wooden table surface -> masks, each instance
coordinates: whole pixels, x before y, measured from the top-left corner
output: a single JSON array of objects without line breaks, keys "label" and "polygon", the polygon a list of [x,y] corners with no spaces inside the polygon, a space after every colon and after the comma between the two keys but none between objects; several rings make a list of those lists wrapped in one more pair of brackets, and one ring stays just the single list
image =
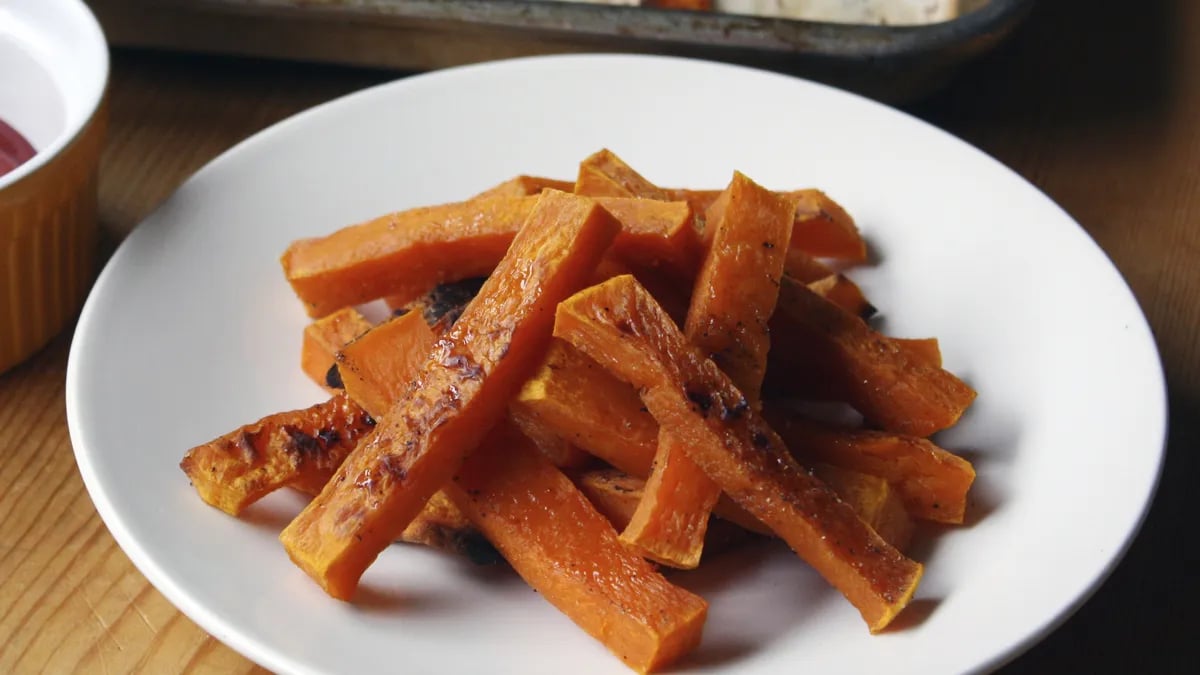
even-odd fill
[{"label": "wooden table surface", "polygon": [[[1102,589],[1058,631],[1006,668],[1006,672],[1194,672],[1197,656],[1193,608],[1200,605],[1199,548],[1189,494],[1200,466],[1200,265],[1200,3],[1183,0],[1143,3],[1044,1],[1012,43],[969,69],[951,88],[913,108],[913,112],[983,148],[1035,183],[1068,210],[1102,246],[1128,280],[1154,328],[1168,381],[1172,419],[1165,470],[1155,505],[1132,549]],[[73,458],[65,420],[63,385],[70,331],[24,365],[0,377],[0,590],[0,672],[64,672],[241,673],[259,670],[183,617],[138,573],[107,532],[85,491]],[[297,110],[396,76],[390,73],[226,59],[170,56],[144,53],[116,53],[111,85],[111,131],[100,184],[101,218],[112,231],[128,230],[197,168],[233,143]]]}]

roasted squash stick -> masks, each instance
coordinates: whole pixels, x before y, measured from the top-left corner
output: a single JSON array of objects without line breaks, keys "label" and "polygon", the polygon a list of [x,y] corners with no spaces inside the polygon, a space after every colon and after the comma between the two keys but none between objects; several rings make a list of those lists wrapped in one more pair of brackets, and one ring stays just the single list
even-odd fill
[{"label": "roasted squash stick", "polygon": [[835,274],[807,283],[807,287],[812,291],[840,307],[847,312],[865,320],[870,318],[877,313],[877,309],[866,299],[861,290],[856,284],[843,274]]},{"label": "roasted squash stick", "polygon": [[853,281],[806,253],[791,247],[787,252],[784,271],[785,275],[808,286],[812,290],[842,307],[847,311],[867,320],[877,312],[876,308],[868,302],[862,291]]},{"label": "roasted squash stick", "polygon": [[401,316],[394,317],[340,348],[335,357],[340,378],[348,395],[376,417],[382,417],[406,391],[416,377],[438,338],[420,312],[410,312]]},{"label": "roasted squash stick", "polygon": [[461,462],[505,412],[509,400],[538,363],[549,340],[556,305],[590,279],[596,266],[621,227],[618,222],[591,199],[550,191],[544,192],[502,261],[450,332],[436,343],[414,385],[386,415],[370,441],[355,450],[319,496],[284,530],[280,537],[293,561],[335,598],[350,599],[363,572],[394,537],[406,527],[429,498],[451,478]]},{"label": "roasted squash stick", "polygon": [[886,432],[844,429],[809,421],[783,408],[772,407],[766,414],[781,436],[800,456],[800,460],[813,460],[879,476],[890,481],[914,518],[958,525],[963,522],[966,508],[966,497],[976,475],[970,462],[939,447],[926,439]]},{"label": "roasted squash stick", "polygon": [[925,361],[932,367],[941,368],[943,363],[938,338],[891,338],[893,343],[906,352],[911,358]]},{"label": "roasted squash stick", "polygon": [[569,479],[547,461],[526,438],[502,421],[463,463],[456,477],[444,490],[530,586],[634,669],[642,673],[665,667],[698,645],[708,609],[705,600],[668,582],[643,559],[621,545],[610,523],[594,508]]},{"label": "roasted squash stick", "polygon": [[[793,232],[790,246],[811,256],[834,259],[850,263],[865,262],[867,258],[866,244],[853,219],[838,203],[819,190],[807,189],[780,193],[784,197],[794,204],[795,211]],[[713,190],[666,189],[669,199],[687,201],[696,213],[703,214],[720,198],[722,192]]]},{"label": "roasted squash stick", "polygon": [[301,368],[312,380],[332,395],[342,388],[341,380],[335,366],[334,355],[342,346],[371,329],[372,324],[354,308],[345,308],[313,322],[304,328],[301,355]]},{"label": "roasted squash stick", "polygon": [[957,377],[931,362],[923,352],[914,353],[911,349],[873,330],[860,319],[799,283],[784,278],[781,283],[779,302],[771,323],[773,337],[784,336],[771,353],[772,367],[798,380],[810,378],[836,399],[850,404],[868,420],[887,430],[914,436],[925,436],[954,425],[975,397],[975,392]]},{"label": "roasted squash stick", "polygon": [[613,242],[611,253],[616,259],[641,268],[655,269],[660,267],[681,278],[690,278],[695,272],[703,251],[699,236],[694,226],[694,214],[686,202],[661,202],[639,199],[598,198],[598,202],[622,224],[622,232]]},{"label": "roasted squash stick", "polygon": [[822,463],[816,462],[804,464],[818,478],[828,485],[836,494],[853,507],[860,517],[886,541],[897,549],[903,551],[908,545],[914,529],[913,520],[897,490],[884,478],[855,470]]},{"label": "roasted squash stick", "polygon": [[853,218],[835,201],[819,190],[804,190],[788,193],[788,197],[794,201],[796,214],[792,240],[792,246],[814,256],[858,263],[867,261],[867,248]]},{"label": "roasted squash stick", "polygon": [[576,194],[597,197],[625,197],[642,198],[663,201],[671,201],[667,192],[645,178],[616,155],[607,149],[603,149],[584,159],[580,164],[574,190]]},{"label": "roasted squash stick", "polygon": [[[598,511],[606,517],[615,528],[622,530],[627,527],[641,501],[646,481],[614,469],[594,469],[578,475],[574,482]],[[707,529],[704,546],[705,554],[721,553],[750,539],[749,531],[723,519],[714,519]]]},{"label": "roasted squash stick", "polygon": [[539,197],[528,197],[481,200],[418,208],[382,216],[360,224],[346,227],[326,236],[297,240],[290,245],[281,258],[285,276],[311,316],[319,317],[341,308],[392,295],[406,295],[413,299],[438,283],[489,274],[509,246],[516,231],[528,216]]},{"label": "roasted squash stick", "polygon": [[[416,298],[437,284],[490,274],[541,197],[522,197],[487,199],[413,209],[383,216],[327,235],[293,242],[280,259],[286,277],[311,316],[320,317],[341,308],[387,297],[399,305]],[[697,243],[690,209],[686,204],[640,200],[602,200],[605,206],[624,226],[619,240],[623,249],[652,260],[658,255],[674,255],[678,246],[680,261],[692,260]]]},{"label": "roasted squash stick", "polygon": [[549,428],[538,416],[527,409],[509,404],[509,419],[527,438],[531,440],[553,465],[561,469],[579,469],[595,463],[595,456],[573,445]]},{"label": "roasted squash stick", "polygon": [[[341,368],[334,367],[329,370],[347,391],[344,395],[363,406],[370,413],[381,414],[410,386],[434,340],[434,335],[420,313],[412,313],[388,320],[357,337],[346,337],[348,332],[324,332],[322,340],[311,342],[311,356],[319,361],[332,363],[339,359]],[[440,492],[434,495],[400,536],[400,540],[463,555],[480,565],[495,562],[496,552],[445,495]],[[298,463],[292,467],[298,478],[293,482],[281,474],[277,483],[285,483],[312,496],[318,495],[353,447],[353,443],[325,444],[307,444],[310,455],[306,460],[318,469],[303,471]],[[344,416],[319,431],[318,439],[350,439],[359,418]],[[227,465],[246,464],[252,462],[243,454],[224,454],[219,457]],[[339,312],[314,323],[319,324],[346,312],[352,312],[366,323],[353,309]],[[316,382],[321,385],[330,377],[323,373]],[[343,370],[347,376],[343,384],[341,376]],[[231,471],[228,465],[218,471]]]},{"label": "roasted squash stick", "polygon": [[251,504],[282,487],[292,486],[310,493],[318,491],[362,438],[374,429],[377,421],[342,392],[329,399],[306,409],[276,413],[188,451],[179,464],[205,502],[235,517]]},{"label": "roasted squash stick", "polygon": [[471,199],[483,199],[517,197],[536,195],[548,189],[552,189],[564,192],[572,192],[574,188],[574,183],[570,181],[564,181],[541,177],[524,175],[519,175],[478,194]]},{"label": "roasted squash stick", "polygon": [[809,254],[794,248],[789,248],[786,254],[784,271],[786,275],[799,282],[807,284],[838,274],[834,269]]},{"label": "roasted squash stick", "polygon": [[[747,396],[749,406],[756,404],[764,376],[770,342],[768,322],[774,309],[792,228],[792,205],[736,172],[723,198],[709,211],[707,225],[710,238],[709,250],[695,284],[685,326],[685,337],[717,363],[738,389]],[[672,427],[660,427],[654,466],[646,484],[642,501],[621,538],[655,561],[689,570],[699,565],[709,515],[722,491],[691,460],[681,439]]]},{"label": "roasted squash stick", "polygon": [[599,365],[562,341],[552,341],[541,364],[533,376],[526,381],[510,405],[511,409],[521,417],[538,420],[542,425],[557,432],[560,437],[627,473],[644,478],[648,474],[656,449],[657,424],[628,384],[615,378]]},{"label": "roasted squash stick", "polygon": [[490,565],[498,563],[501,557],[498,552],[487,539],[442,490],[432,496],[420,513],[403,532],[400,538],[401,542],[424,545],[436,549],[464,556],[473,563],[479,565]]},{"label": "roasted squash stick", "polygon": [[[667,192],[648,180],[610,151],[604,149],[583,160],[580,164],[574,191],[578,194],[598,198],[634,198],[640,200],[670,201]],[[675,246],[669,251],[649,251],[649,255],[635,247],[632,242],[626,242],[619,239],[614,245],[614,253],[656,277],[655,268],[664,264],[669,277],[687,280],[694,278],[702,253],[702,248],[696,227],[688,227],[693,237],[688,244],[691,248],[685,249],[681,242],[672,242]],[[687,204],[682,199],[675,203]]]},{"label": "roasted squash stick", "polygon": [[733,499],[769,527],[858,608],[871,631],[882,630],[909,603],[924,569],[887,543],[826,486],[796,462],[778,436],[717,366],[687,340],[652,298],[631,276],[622,276],[580,292],[559,305],[554,333],[639,389],[644,402],[657,421],[679,434],[691,459]]}]

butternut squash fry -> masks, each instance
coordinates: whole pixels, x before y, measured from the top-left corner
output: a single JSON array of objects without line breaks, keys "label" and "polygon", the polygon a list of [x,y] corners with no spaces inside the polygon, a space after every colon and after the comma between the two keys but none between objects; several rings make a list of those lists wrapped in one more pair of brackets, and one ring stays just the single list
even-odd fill
[{"label": "butternut squash fry", "polygon": [[467,304],[479,291],[486,277],[476,277],[440,284],[414,300],[404,295],[386,298],[385,302],[395,317],[412,312],[419,313],[430,327],[440,332],[457,321]]},{"label": "butternut squash fry", "polygon": [[[649,181],[609,150],[604,149],[581,161],[574,193],[597,198],[630,198],[668,201],[666,192]],[[696,273],[703,250],[696,228],[690,224],[695,218],[689,215],[689,227],[677,234],[666,251],[644,250],[619,240],[614,245],[614,252],[639,268],[650,271],[652,277],[658,277],[652,271],[661,264],[665,264],[671,277],[677,280],[691,280]],[[625,223],[620,214],[613,213]],[[688,204],[682,200],[676,200],[680,204]]]},{"label": "butternut squash fry", "polygon": [[807,253],[795,248],[789,248],[786,254],[784,271],[786,275],[801,283],[808,284],[838,274],[834,269]]},{"label": "butternut squash fry", "polygon": [[[374,426],[374,420],[341,394],[306,410],[277,413],[188,452],[181,465],[203,501],[236,517],[256,501],[283,487],[291,487],[310,496],[318,495],[346,456]],[[497,554],[491,546],[447,498],[439,491],[398,538],[403,542],[423,545],[468,557],[475,564],[493,564]]]},{"label": "butternut squash fry", "polygon": [[700,562],[711,512],[722,492],[688,457],[684,440],[671,429],[659,426],[656,460],[653,464],[637,509],[621,534],[621,541],[655,562],[679,569],[694,569]]},{"label": "butternut squash fry", "polygon": [[867,258],[867,248],[853,218],[835,201],[819,190],[804,190],[789,194],[795,199],[796,209],[795,227],[793,234],[792,245],[814,256],[834,259],[850,262],[865,262]]},{"label": "butternut squash fry", "polygon": [[818,382],[825,393],[850,404],[872,422],[888,430],[915,436],[926,436],[955,424],[975,397],[975,392],[957,377],[873,330],[861,320],[800,284],[785,278],[782,282],[778,307],[771,324],[773,336],[786,336],[772,352],[773,367],[779,364],[781,372],[794,373],[795,379]]},{"label": "butternut squash fry", "polygon": [[314,382],[333,395],[343,388],[338,372],[334,368],[334,354],[346,343],[370,330],[372,326],[355,308],[346,308],[313,322],[305,327],[302,344],[301,359],[301,368]]},{"label": "butternut squash fry", "polygon": [[911,515],[920,519],[953,524],[963,523],[967,495],[975,477],[975,472],[970,462],[939,447],[926,439],[884,432],[843,429],[809,421],[783,408],[772,406],[767,415],[791,448],[803,460],[813,460],[882,477],[893,485]]},{"label": "butternut squash fry", "polygon": [[419,208],[387,215],[339,230],[327,236],[297,240],[290,245],[281,260],[285,276],[311,316],[319,317],[343,307],[355,305],[391,295],[415,298],[439,283],[489,274],[508,248],[517,230],[528,216],[539,197],[480,200]]},{"label": "butternut squash fry", "polygon": [[413,383],[437,338],[421,314],[411,312],[404,315],[392,318],[342,347],[335,356],[340,376],[347,394],[374,416],[381,419]]},{"label": "butternut squash fry", "polygon": [[861,290],[856,284],[843,274],[835,274],[806,284],[810,290],[840,307],[845,311],[862,319],[868,319],[877,313],[877,309],[866,299]]},{"label": "butternut squash fry", "polygon": [[474,196],[471,200],[480,199],[519,197],[537,195],[547,189],[552,189],[564,192],[572,192],[574,188],[574,182],[527,175],[519,175]]},{"label": "butternut squash fry", "polygon": [[[410,311],[384,325],[394,328],[395,336],[374,332],[346,348],[340,356],[353,374],[347,380],[346,388],[357,400],[366,401],[367,410],[376,410],[379,405],[387,406],[405,393],[435,341],[435,332],[441,334],[456,322],[478,289],[462,288],[461,283],[439,286],[445,290],[439,293],[436,289],[408,307]],[[520,430],[538,446],[557,467],[578,468],[590,463],[592,456],[546,429],[537,412],[510,405],[510,417]],[[605,278],[618,275],[620,266],[607,255],[597,267],[597,276],[603,267],[611,272]],[[405,321],[414,321],[413,325],[405,325]],[[376,414],[383,415],[385,407]]]},{"label": "butternut squash fry", "polygon": [[[559,340],[552,340],[538,369],[509,403],[509,417],[555,466],[562,468],[578,468],[592,464],[592,458],[609,458],[619,464],[648,465],[654,459],[653,420],[648,412],[640,411],[642,402],[628,385],[609,375],[597,365]],[[578,405],[585,407],[575,409],[585,414],[593,414],[594,425],[570,425],[576,414],[570,409]],[[649,443],[641,443],[637,437],[642,430],[642,418],[652,426]],[[589,397],[594,395],[598,406],[580,400],[583,392],[575,386],[591,387]],[[611,266],[601,262],[598,272]],[[605,275],[603,281],[620,274]],[[629,453],[636,454],[638,458],[629,458]]]},{"label": "butternut squash fry", "polygon": [[696,279],[684,332],[695,345],[707,353],[732,381],[752,399],[756,399],[763,380],[770,343],[768,321],[774,310],[790,235],[790,204],[736,172],[728,188],[725,208],[710,210],[708,223],[709,249],[702,269]]},{"label": "butternut squash fry", "polygon": [[914,527],[913,522],[897,490],[884,478],[855,470],[817,462],[806,464],[815,476],[828,485],[836,494],[853,507],[860,517],[886,541],[897,549],[903,551],[909,544]]},{"label": "butternut squash fry", "polygon": [[464,556],[476,565],[490,565],[498,563],[501,558],[498,552],[484,536],[443,491],[438,491],[427,502],[420,513],[402,533],[399,540],[405,543],[416,544]]},{"label": "butternut squash fry", "polygon": [[883,540],[825,485],[798,464],[775,433],[717,366],[688,342],[646,291],[629,275],[583,290],[558,306],[554,333],[641,390],[641,397],[657,421],[680,435],[692,460],[731,497],[785,540],[793,550],[850,600],[873,632],[883,629],[909,603],[924,569]]},{"label": "butternut squash fry", "polygon": [[[407,210],[350,226],[326,236],[294,241],[280,259],[286,277],[311,316],[320,317],[344,307],[388,297],[395,307],[412,301],[438,284],[491,274],[540,196],[486,199]],[[685,264],[694,257],[695,236],[691,213],[686,204],[638,200],[604,200],[599,201],[622,222],[623,230],[618,239],[623,251],[635,251],[643,259],[657,260],[658,255],[668,256],[667,264]],[[675,246],[685,250],[677,255]]]},{"label": "butternut squash fry", "polygon": [[655,202],[642,199],[620,199],[600,198],[596,200],[621,223],[623,230],[613,243],[611,254],[617,259],[637,267],[653,269],[661,266],[678,278],[689,279],[693,277],[704,251],[695,228],[693,212],[685,202]]},{"label": "butternut squash fry", "polygon": [[[806,360],[787,353],[787,346],[797,344],[784,332],[786,328],[781,321],[773,319],[772,329],[780,329],[772,335],[773,341],[783,346],[775,359],[770,362],[764,389],[775,399],[795,399],[821,401],[844,401],[846,397],[837,381],[832,382],[820,377],[814,377]],[[938,338],[899,338],[887,337],[889,342],[915,362],[924,363],[933,368],[942,368],[942,358]]]},{"label": "butternut squash fry", "polygon": [[535,418],[566,441],[583,449],[627,473],[643,478],[648,475],[657,444],[657,424],[641,402],[633,388],[611,375],[598,364],[560,340],[555,339],[551,343],[539,368],[524,384],[509,407],[520,416]]},{"label": "butternut squash fry", "polygon": [[[628,526],[642,498],[645,481],[615,469],[596,469],[579,474],[575,481],[580,490],[600,513],[606,517],[615,528],[622,530]],[[749,540],[749,531],[723,519],[711,520],[705,537],[704,550],[706,555],[724,552]]]},{"label": "butternut squash fry", "polygon": [[509,419],[542,453],[555,466],[561,469],[580,469],[594,462],[594,456],[568,442],[552,431],[534,411],[510,403],[509,412]]},{"label": "butternut squash fry", "polygon": [[649,181],[609,150],[603,149],[581,161],[574,189],[576,194],[594,197],[624,197],[643,198],[661,201],[671,201],[666,192]]},{"label": "butternut squash fry", "polygon": [[934,367],[941,368],[943,363],[938,338],[890,338],[901,349],[909,354],[910,358],[922,360]]},{"label": "butternut squash fry", "polygon": [[[793,209],[789,203],[736,172],[724,196],[710,209],[708,218],[709,250],[695,284],[684,333],[693,344],[711,357],[754,406],[764,377],[769,346],[768,320],[773,312],[791,234]],[[640,505],[620,539],[662,564],[688,569],[699,565],[709,514],[722,492],[689,457],[680,438],[668,427],[660,427],[656,458]]]},{"label": "butternut squash fry", "polygon": [[[819,190],[808,189],[778,193],[795,203],[795,219],[790,246],[811,256],[835,259],[846,262],[865,262],[867,258],[866,244],[853,219],[838,203]],[[667,197],[673,200],[682,200],[688,202],[696,213],[704,214],[720,196],[720,191],[708,190],[666,189]]]},{"label": "butternut squash fry", "polygon": [[478,449],[464,461],[455,479],[444,488],[449,496],[531,587],[636,671],[645,672],[664,668],[695,647],[700,641],[707,610],[705,600],[670,583],[641,558],[621,545],[613,528],[569,480],[532,447],[530,442],[503,422],[493,430]]},{"label": "butternut squash fry", "polygon": [[612,468],[603,468],[587,471],[576,476],[574,480],[577,486],[599,512],[607,518],[617,531],[624,529],[631,519],[639,501],[645,484],[644,480]]},{"label": "butternut squash fry", "polygon": [[339,392],[330,399],[306,409],[276,413],[188,451],[180,464],[201,498],[207,503],[231,515],[237,516],[250,505],[279,488],[292,485],[307,492],[319,489],[363,437],[374,429],[376,421],[344,393]]},{"label": "butternut squash fry", "polygon": [[427,500],[452,477],[463,459],[503,415],[509,400],[536,365],[549,341],[555,305],[590,279],[597,264],[619,230],[621,225],[590,199],[552,191],[544,192],[502,261],[459,320],[431,351],[413,388],[387,414],[371,440],[353,451],[327,486],[280,535],[292,560],[336,599],[350,599],[363,572],[394,537],[410,523]]},{"label": "butternut squash fry", "polygon": [[[312,353],[313,358],[330,362],[342,358],[341,369],[330,369],[340,382],[342,369],[346,372],[345,395],[361,405],[366,402],[367,414],[381,414],[387,410],[389,401],[399,398],[411,383],[433,343],[434,334],[417,312],[392,319],[355,338],[346,338],[347,332],[325,334],[326,339],[313,343],[313,350],[328,350]],[[399,537],[405,543],[420,544],[465,556],[477,564],[489,564],[496,561],[497,553],[442,492],[437,492]],[[347,443],[312,447],[310,461],[317,469],[300,472],[289,485],[313,497],[319,494],[353,447]],[[357,423],[355,418],[321,430],[324,437],[351,438],[345,426]],[[349,308],[314,323],[319,324],[346,312],[358,313]],[[228,461],[245,461],[245,457],[232,458]],[[287,482],[283,477],[275,483]]]},{"label": "butternut squash fry", "polygon": [[805,284],[813,291],[837,304],[847,311],[864,319],[870,319],[878,310],[868,302],[862,291],[853,281],[806,253],[793,248],[788,251],[785,266],[785,273],[788,277]]}]

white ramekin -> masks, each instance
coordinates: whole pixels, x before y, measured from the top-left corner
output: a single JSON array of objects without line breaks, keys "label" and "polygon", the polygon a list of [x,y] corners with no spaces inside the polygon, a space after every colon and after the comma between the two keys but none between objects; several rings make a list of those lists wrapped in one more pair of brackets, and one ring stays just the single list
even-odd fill
[{"label": "white ramekin", "polygon": [[99,25],[81,0],[3,0],[0,4],[0,116],[31,142],[38,154],[0,180],[0,373],[24,359],[59,333],[80,307],[94,276],[97,250],[96,174],[104,133],[104,98],[109,66],[107,47]]}]

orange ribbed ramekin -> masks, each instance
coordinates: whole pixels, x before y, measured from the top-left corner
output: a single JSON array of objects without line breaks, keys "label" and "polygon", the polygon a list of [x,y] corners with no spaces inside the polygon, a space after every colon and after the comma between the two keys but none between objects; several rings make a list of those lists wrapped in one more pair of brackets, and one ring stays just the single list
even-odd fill
[{"label": "orange ribbed ramekin", "polygon": [[36,170],[0,191],[0,373],[22,361],[60,332],[83,303],[95,273],[98,231],[97,216],[97,167],[106,125],[106,106],[102,103],[70,143]]}]

